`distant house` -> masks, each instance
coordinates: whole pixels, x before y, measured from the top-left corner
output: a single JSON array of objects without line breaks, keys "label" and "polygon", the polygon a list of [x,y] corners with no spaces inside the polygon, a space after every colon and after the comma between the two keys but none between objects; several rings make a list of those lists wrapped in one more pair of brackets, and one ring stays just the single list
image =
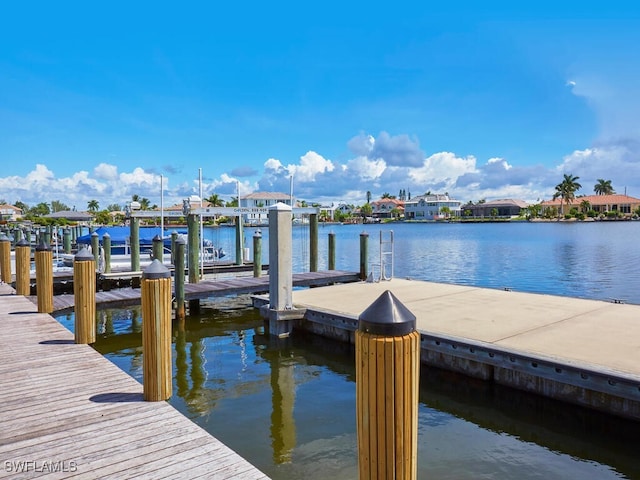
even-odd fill
[{"label": "distant house", "polygon": [[[580,210],[580,205],[585,201],[590,204],[590,209],[600,214],[615,211],[630,216],[634,211],[640,207],[640,199],[626,195],[616,194],[610,195],[591,195],[576,197],[572,202],[568,204],[559,198],[553,200],[549,200],[541,202],[543,212],[550,208],[555,207],[560,213],[567,213],[572,208],[576,208]],[[562,204],[562,211],[560,212]]]},{"label": "distant house", "polygon": [[429,194],[415,197],[404,202],[405,210],[405,219],[410,220],[434,220],[446,218],[453,216],[459,216],[462,202],[458,200],[452,199],[446,194]]},{"label": "distant house", "polygon": [[521,200],[511,199],[500,199],[476,204],[467,204],[462,207],[463,216],[467,218],[472,217],[477,218],[496,217],[509,218],[519,216],[524,208],[525,210],[529,205],[528,203]]},{"label": "distant house", "polygon": [[372,216],[375,218],[387,218],[400,217],[404,215],[405,208],[404,206],[405,202],[401,200],[390,198],[384,198],[370,203],[372,210]]},{"label": "distant house", "polygon": [[2,204],[0,207],[0,220],[5,221],[16,221],[22,217],[22,209],[8,204]]},{"label": "distant house", "polygon": [[[283,203],[292,206],[292,198],[289,194],[274,192],[254,192],[245,196],[241,196],[239,202],[239,207],[252,208],[268,208],[278,203]],[[268,223],[268,214],[258,213],[248,213],[243,215],[245,222],[249,224],[255,224],[259,225]]]}]

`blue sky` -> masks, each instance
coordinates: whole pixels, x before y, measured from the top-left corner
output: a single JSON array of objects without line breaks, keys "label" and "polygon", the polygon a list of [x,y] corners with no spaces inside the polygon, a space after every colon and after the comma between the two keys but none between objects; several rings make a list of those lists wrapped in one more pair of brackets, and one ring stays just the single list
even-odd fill
[{"label": "blue sky", "polygon": [[402,188],[414,195],[446,192],[460,200],[515,198],[533,202],[551,197],[564,172],[580,177],[581,194],[591,194],[598,178],[610,180],[618,193],[640,196],[640,9],[631,2],[540,2],[524,7],[518,2],[451,2],[435,7],[426,2],[224,2],[116,2],[16,2],[0,7],[0,200],[33,204],[58,200],[82,211],[89,200],[97,199],[102,208],[114,203],[125,204],[134,193],[160,204],[160,176],[163,176],[165,206],[200,192],[199,171],[205,197],[215,192],[225,200],[254,191],[288,192],[292,174],[295,197],[309,201],[364,204],[368,190],[374,199],[386,192],[397,195]]}]

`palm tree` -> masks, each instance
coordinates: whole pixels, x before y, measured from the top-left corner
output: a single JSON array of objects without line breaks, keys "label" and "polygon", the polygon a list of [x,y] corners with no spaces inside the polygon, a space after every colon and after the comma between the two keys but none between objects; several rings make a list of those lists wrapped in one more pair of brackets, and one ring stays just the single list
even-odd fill
[{"label": "palm tree", "polygon": [[99,204],[97,200],[93,199],[94,200],[90,200],[87,205],[88,210],[92,212],[97,212],[99,209]]},{"label": "palm tree", "polygon": [[148,198],[144,197],[143,198],[139,200],[141,210],[149,210],[150,208],[150,201]]},{"label": "palm tree", "polygon": [[580,204],[581,211],[585,213],[587,213],[591,208],[591,203],[587,200],[582,200]]},{"label": "palm tree", "polygon": [[216,207],[220,207],[224,206],[224,201],[218,196],[220,195],[213,193],[215,194],[212,194],[207,198],[204,199],[212,205],[210,206]]},{"label": "palm tree", "polygon": [[598,195],[609,195],[616,194],[611,184],[611,180],[597,179],[597,183],[594,187],[594,192]]},{"label": "palm tree", "polygon": [[559,198],[561,199],[560,210],[560,214],[563,215],[563,202],[570,204],[575,198],[575,192],[581,188],[581,186],[577,181],[579,177],[568,174],[564,174],[564,178],[562,182],[555,187],[556,191],[553,197],[553,200]]}]

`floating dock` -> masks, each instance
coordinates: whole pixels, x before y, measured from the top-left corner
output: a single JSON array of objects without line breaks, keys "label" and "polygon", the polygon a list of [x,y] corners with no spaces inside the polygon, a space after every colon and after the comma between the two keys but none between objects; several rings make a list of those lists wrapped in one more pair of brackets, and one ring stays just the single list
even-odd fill
[{"label": "floating dock", "polygon": [[25,297],[14,295],[12,287],[0,283],[0,324],[3,333],[0,339],[0,478],[105,478],[168,479],[203,478],[268,479],[266,475],[179,412],[166,402],[144,402],[140,384],[89,346],[74,343],[74,336],[49,315],[37,313],[35,305]]},{"label": "floating dock", "polygon": [[[430,365],[591,408],[640,422],[640,306],[610,302],[400,279],[375,283],[362,282],[293,291],[293,304],[304,316],[297,326],[318,334],[353,343],[359,315],[388,289],[417,317],[417,328],[421,335],[421,358],[423,365]],[[265,305],[265,297],[254,297],[254,307]]]}]

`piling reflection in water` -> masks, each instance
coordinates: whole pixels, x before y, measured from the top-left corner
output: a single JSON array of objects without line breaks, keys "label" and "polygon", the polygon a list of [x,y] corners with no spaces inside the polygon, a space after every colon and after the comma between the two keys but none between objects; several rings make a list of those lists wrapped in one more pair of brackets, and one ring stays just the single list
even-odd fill
[{"label": "piling reflection in water", "polygon": [[[246,299],[230,299],[203,305],[202,314],[174,324],[174,393],[169,403],[274,478],[314,478],[351,479],[357,477],[357,464],[355,412],[355,371],[353,346],[297,333],[282,343],[264,335],[263,322],[256,310],[246,307]],[[639,478],[640,425],[437,369],[423,368],[420,389],[418,478],[480,478]],[[133,309],[100,313],[96,349],[137,379],[142,380],[142,358],[139,314]],[[58,319],[68,328],[73,329],[73,315]]]}]

